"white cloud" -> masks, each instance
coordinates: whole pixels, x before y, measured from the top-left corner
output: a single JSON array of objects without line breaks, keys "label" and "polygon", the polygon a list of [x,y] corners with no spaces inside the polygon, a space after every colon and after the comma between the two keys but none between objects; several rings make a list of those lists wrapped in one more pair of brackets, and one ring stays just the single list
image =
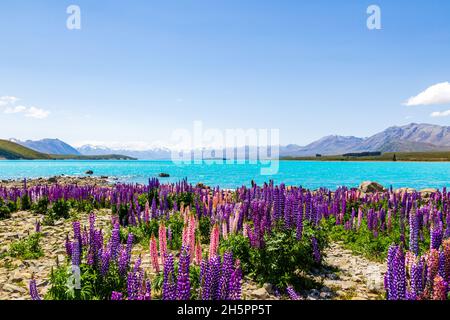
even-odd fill
[{"label": "white cloud", "polygon": [[38,108],[34,107],[31,107],[27,109],[24,111],[26,117],[29,117],[39,119],[43,119],[47,118],[50,113],[50,112],[43,109]]},{"label": "white cloud", "polygon": [[430,117],[445,117],[450,116],[450,110],[445,110],[447,111],[437,112],[439,111],[431,113]]},{"label": "white cloud", "polygon": [[0,106],[7,106],[11,104],[15,104],[19,100],[17,97],[11,96],[1,96],[0,99]]},{"label": "white cloud", "polygon": [[15,106],[16,102],[20,100],[19,98],[11,96],[2,96],[0,99],[0,112],[2,108],[4,114],[22,114],[26,117],[38,119],[44,119],[48,117],[51,112],[40,108],[32,106],[33,107],[28,107],[21,105]]},{"label": "white cloud", "polygon": [[12,114],[24,112],[28,109],[24,106],[20,105],[21,106],[16,106],[14,107],[8,106],[4,111],[5,114]]},{"label": "white cloud", "polygon": [[424,91],[420,93],[416,96],[410,98],[405,104],[407,106],[431,105],[437,105],[450,104],[450,82],[442,82],[444,83],[439,83],[428,88]]}]

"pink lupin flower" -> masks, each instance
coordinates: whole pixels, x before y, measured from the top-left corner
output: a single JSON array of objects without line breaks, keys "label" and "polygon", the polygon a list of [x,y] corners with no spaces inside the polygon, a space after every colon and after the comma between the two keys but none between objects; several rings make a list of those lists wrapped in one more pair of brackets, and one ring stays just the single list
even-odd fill
[{"label": "pink lupin flower", "polygon": [[388,231],[391,231],[392,229],[392,212],[390,208],[388,211],[388,218],[387,225]]},{"label": "pink lupin flower", "polygon": [[214,258],[213,257],[217,256],[217,253],[219,242],[220,233],[219,228],[217,224],[215,224],[211,232],[210,239],[209,258],[210,259]]},{"label": "pink lupin flower", "polygon": [[405,255],[405,265],[407,273],[409,273],[413,265],[416,261],[416,257],[414,253],[410,251],[407,251]]},{"label": "pink lupin flower", "polygon": [[229,239],[228,238],[228,234],[227,225],[225,221],[223,221],[222,224],[222,235],[225,240]]},{"label": "pink lupin flower", "polygon": [[195,254],[195,232],[197,223],[194,215],[191,215],[189,219],[188,234],[188,241],[190,253],[190,254],[193,258]]},{"label": "pink lupin flower", "polygon": [[195,263],[199,266],[202,260],[202,248],[200,242],[198,241],[195,248]]},{"label": "pink lupin flower", "polygon": [[185,225],[184,224],[182,231],[182,246],[187,246],[188,242],[188,227]]},{"label": "pink lupin flower", "polygon": [[150,206],[148,200],[145,205],[144,216],[144,221],[145,223],[149,222],[150,218]]},{"label": "pink lupin flower", "polygon": [[249,227],[248,229],[248,224],[244,222],[243,227],[243,236],[246,238],[248,238],[248,231]]},{"label": "pink lupin flower", "polygon": [[167,251],[167,245],[166,228],[164,222],[162,222],[159,227],[159,244],[160,256],[163,264],[164,264]]},{"label": "pink lupin flower", "polygon": [[428,254],[427,260],[428,268],[427,280],[432,284],[439,270],[439,251],[435,249],[431,249]]},{"label": "pink lupin flower", "polygon": [[156,273],[159,273],[160,271],[158,259],[158,254],[157,243],[155,238],[153,234],[152,235],[150,242],[150,257],[152,266]]},{"label": "pink lupin flower", "polygon": [[448,285],[440,275],[439,275],[435,277],[433,285],[433,300],[447,300],[447,287]]},{"label": "pink lupin flower", "polygon": [[363,215],[362,209],[360,208],[359,207],[358,214],[358,219],[357,226],[357,230],[359,230],[361,226]]}]

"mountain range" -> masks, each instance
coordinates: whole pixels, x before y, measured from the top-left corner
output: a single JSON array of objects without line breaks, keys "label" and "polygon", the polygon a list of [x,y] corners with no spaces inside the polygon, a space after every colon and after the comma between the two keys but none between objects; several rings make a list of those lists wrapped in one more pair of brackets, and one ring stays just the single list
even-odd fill
[{"label": "mountain range", "polygon": [[[339,155],[352,152],[416,152],[439,151],[450,151],[450,127],[428,124],[422,124],[412,123],[404,126],[394,126],[372,136],[364,138],[349,136],[344,136],[332,135],[324,137],[305,146],[293,144],[284,146],[280,146],[280,157],[292,157],[313,156],[317,154],[326,155]],[[29,141],[22,142],[14,141],[36,151],[51,154],[73,154],[94,156],[112,154],[119,154],[139,159],[152,160],[169,160],[171,157],[171,150],[166,148],[155,148],[143,151],[122,149],[113,149],[103,146],[85,145],[76,149],[65,143],[57,139],[45,139],[38,141]]]},{"label": "mountain range", "polygon": [[11,142],[14,142],[23,146],[42,153],[60,155],[81,155],[81,153],[73,147],[66,143],[58,139],[44,139],[36,141],[28,140],[22,141],[15,139],[10,139]]}]

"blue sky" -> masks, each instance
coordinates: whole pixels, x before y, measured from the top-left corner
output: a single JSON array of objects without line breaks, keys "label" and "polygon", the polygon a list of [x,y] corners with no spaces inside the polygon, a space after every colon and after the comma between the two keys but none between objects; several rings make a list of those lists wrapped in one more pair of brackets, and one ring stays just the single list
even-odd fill
[{"label": "blue sky", "polygon": [[[37,139],[55,136],[75,145],[87,141],[118,142],[145,141],[167,141],[175,128],[192,128],[193,121],[200,120],[209,128],[280,128],[281,143],[306,144],[327,134],[368,136],[393,125],[422,122],[450,125],[450,116],[444,116],[450,108],[450,100],[444,99],[433,105],[405,106],[405,102],[431,86],[450,81],[450,2],[446,0],[417,1],[295,0],[236,0],[84,1],[2,0],[0,6],[0,97],[12,96],[20,99],[11,107],[24,106],[18,109],[0,112],[1,138]],[[382,30],[370,30],[366,27],[367,7],[375,3],[381,7]],[[66,25],[66,7],[76,3],[81,9],[81,30],[67,30]],[[431,112],[440,112],[440,117],[431,117]]]}]

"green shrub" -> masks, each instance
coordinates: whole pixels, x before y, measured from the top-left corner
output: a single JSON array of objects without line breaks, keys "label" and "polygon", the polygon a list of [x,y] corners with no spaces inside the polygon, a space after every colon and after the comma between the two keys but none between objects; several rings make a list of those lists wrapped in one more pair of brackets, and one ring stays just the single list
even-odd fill
[{"label": "green shrub", "polygon": [[115,265],[111,265],[107,275],[103,277],[95,270],[90,266],[86,264],[82,264],[80,267],[80,276],[81,290],[77,290],[74,285],[67,285],[69,284],[73,284],[73,274],[71,266],[61,266],[51,272],[50,283],[51,285],[45,297],[46,300],[109,300],[111,297],[112,291],[126,292],[126,282],[119,276],[118,271]]},{"label": "green shrub", "polygon": [[[375,237],[373,231],[369,230],[367,225],[367,221],[365,218],[362,222],[359,230],[347,230],[341,225],[336,225],[335,218],[331,217],[324,224],[324,225],[331,240],[342,242],[344,246],[352,251],[365,257],[370,260],[380,262],[385,262],[389,248],[394,243],[401,243],[401,237],[400,226],[397,219],[393,219],[393,223],[391,231],[381,231],[381,229]],[[423,253],[428,250],[430,241],[429,238],[429,233],[424,234],[424,241],[419,241],[419,253]],[[405,240],[404,244],[405,248],[409,248],[409,228],[406,228],[405,233]]]},{"label": "green shrub", "polygon": [[9,208],[4,204],[0,202],[0,220],[7,219],[11,217],[11,212]]},{"label": "green shrub", "polygon": [[298,241],[296,235],[296,231],[292,229],[286,229],[281,226],[276,227],[271,233],[264,236],[264,245],[260,249],[251,247],[249,240],[241,235],[230,236],[228,240],[221,241],[220,252],[231,250],[236,258],[240,259],[243,271],[259,283],[261,284],[270,283],[281,289],[285,289],[289,285],[300,287],[306,282],[299,277],[301,272],[307,272],[321,264],[314,261],[311,239],[315,237],[322,255],[322,251],[327,245],[327,237],[324,230],[320,228],[312,228],[305,222],[302,240]]},{"label": "green shrub", "polygon": [[47,213],[49,204],[49,199],[46,197],[41,197],[37,202],[32,204],[31,209],[34,213],[43,215]]},{"label": "green shrub", "polygon": [[27,193],[20,198],[20,209],[24,211],[26,211],[30,209],[31,207],[31,202],[29,197]]},{"label": "green shrub", "polygon": [[7,253],[9,256],[26,260],[37,259],[43,256],[44,254],[40,244],[40,240],[43,234],[40,233],[35,233],[23,239],[16,242],[12,243]]},{"label": "green shrub", "polygon": [[54,219],[60,219],[62,218],[67,219],[71,216],[69,215],[70,207],[69,202],[63,199],[60,199],[55,202],[52,205],[50,212]]}]

